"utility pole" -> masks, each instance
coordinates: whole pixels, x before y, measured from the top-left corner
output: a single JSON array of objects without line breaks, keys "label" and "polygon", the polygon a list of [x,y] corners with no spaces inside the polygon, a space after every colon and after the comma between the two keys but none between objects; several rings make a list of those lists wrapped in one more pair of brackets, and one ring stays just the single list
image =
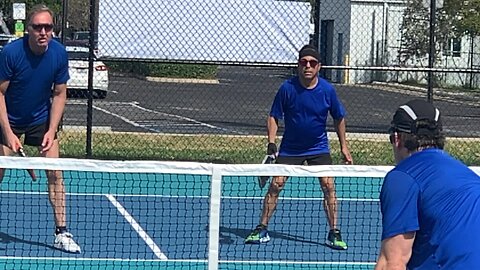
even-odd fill
[{"label": "utility pole", "polygon": [[434,66],[436,48],[435,47],[435,37],[436,15],[436,0],[431,0],[430,3],[430,26],[429,45],[429,49],[428,66],[429,70],[428,73],[427,98],[428,102],[433,102],[433,93],[434,75],[432,70]]}]

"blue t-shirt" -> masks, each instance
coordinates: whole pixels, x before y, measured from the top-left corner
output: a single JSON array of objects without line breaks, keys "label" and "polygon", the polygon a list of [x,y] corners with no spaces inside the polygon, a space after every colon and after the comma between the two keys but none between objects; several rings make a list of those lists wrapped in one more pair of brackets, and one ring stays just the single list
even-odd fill
[{"label": "blue t-shirt", "polygon": [[8,115],[9,122],[12,127],[25,127],[40,124],[47,121],[50,113],[52,88],[53,84],[64,84],[69,80],[68,65],[68,57],[65,48],[58,42],[54,40],[50,41],[46,52],[41,55],[34,55],[28,44],[28,34],[22,38],[14,41],[5,46],[0,55],[0,81],[9,81],[9,85],[5,94],[5,99]]},{"label": "blue t-shirt", "polygon": [[335,89],[330,83],[319,77],[318,83],[316,87],[312,89],[307,89],[301,85],[298,77],[294,77],[284,82],[281,86],[276,95],[271,109],[270,116],[279,119],[284,119],[285,129],[279,151],[279,155],[286,156],[302,156],[329,153],[329,147],[326,129],[327,118],[329,113],[336,120],[344,118],[346,114],[346,110],[338,99]]},{"label": "blue t-shirt", "polygon": [[382,188],[380,198],[383,223],[382,240],[400,234],[417,231],[412,250],[412,255],[408,265],[408,269],[477,269],[480,265],[480,177],[462,163],[441,150],[437,149],[427,149],[413,154],[401,162],[391,171],[386,176]]}]

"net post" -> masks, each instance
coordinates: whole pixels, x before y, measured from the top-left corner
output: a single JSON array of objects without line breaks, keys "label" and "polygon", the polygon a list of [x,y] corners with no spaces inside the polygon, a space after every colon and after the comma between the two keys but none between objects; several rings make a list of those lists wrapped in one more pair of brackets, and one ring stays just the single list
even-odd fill
[{"label": "net post", "polygon": [[220,219],[221,188],[222,175],[221,168],[215,165],[212,167],[211,182],[210,207],[209,226],[209,237],[208,260],[208,270],[218,270],[219,253]]}]

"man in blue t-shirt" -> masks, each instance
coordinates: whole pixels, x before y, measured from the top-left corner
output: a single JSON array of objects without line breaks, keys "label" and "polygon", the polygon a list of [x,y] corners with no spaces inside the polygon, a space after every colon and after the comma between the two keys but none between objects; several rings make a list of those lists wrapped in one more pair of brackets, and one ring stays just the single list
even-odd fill
[{"label": "man in blue t-shirt", "polygon": [[[24,136],[24,144],[37,147],[41,155],[48,158],[59,158],[59,144],[56,133],[63,113],[66,101],[67,82],[69,78],[67,53],[64,47],[56,41],[52,40],[53,22],[53,13],[49,8],[43,5],[35,5],[29,14],[27,22],[28,35],[5,46],[0,55],[0,155],[9,155],[13,152],[23,154],[23,148],[19,137]],[[80,248],[75,242],[66,227],[65,190],[61,171],[47,171],[49,199],[53,209],[56,228],[54,246],[59,249],[67,252],[80,253]],[[4,175],[4,169],[0,169],[0,182]]]},{"label": "man in blue t-shirt", "polygon": [[390,140],[397,166],[386,175],[382,188],[380,197],[383,229],[380,255],[375,270],[400,269],[478,269],[480,265],[480,177],[465,165],[442,150],[445,142],[439,110],[430,103],[422,100],[413,100],[399,107],[394,115],[390,132]]},{"label": "man in blue t-shirt", "polygon": [[[328,113],[332,116],[340,144],[341,152],[346,164],[352,164],[352,159],[347,145],[345,117],[346,111],[338,98],[334,87],[328,82],[318,76],[321,67],[319,54],[315,47],[306,44],[299,52],[298,75],[286,81],[282,84],[275,97],[267,123],[268,133],[267,155],[275,155],[277,164],[304,165],[332,165],[326,128]],[[263,209],[260,223],[245,240],[245,243],[255,244],[268,242],[270,239],[267,228],[268,223],[273,214],[278,202],[279,195],[287,181],[287,177],[281,176],[275,176],[271,182],[263,203]],[[324,207],[330,229],[327,238],[326,245],[332,248],[343,250],[347,249],[347,244],[342,240],[340,231],[337,226],[337,202],[333,177],[320,177],[321,188],[325,196]],[[279,150],[277,154],[276,138],[279,119],[284,119],[285,129]]]}]

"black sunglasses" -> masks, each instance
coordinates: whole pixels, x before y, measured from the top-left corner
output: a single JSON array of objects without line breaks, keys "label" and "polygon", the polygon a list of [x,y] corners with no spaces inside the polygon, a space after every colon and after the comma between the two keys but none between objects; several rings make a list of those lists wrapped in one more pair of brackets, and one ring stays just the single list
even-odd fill
[{"label": "black sunglasses", "polygon": [[393,133],[394,134],[390,134],[389,137],[390,144],[394,144],[394,142],[395,134]]},{"label": "black sunglasses", "polygon": [[35,31],[40,32],[43,30],[41,29],[45,29],[46,32],[48,32],[52,31],[54,26],[52,25],[54,24],[30,24],[30,25]]},{"label": "black sunglasses", "polygon": [[306,64],[310,64],[311,67],[314,68],[318,65],[319,62],[316,60],[312,60],[300,59],[299,62],[300,65],[305,67],[306,66],[308,65]]}]

